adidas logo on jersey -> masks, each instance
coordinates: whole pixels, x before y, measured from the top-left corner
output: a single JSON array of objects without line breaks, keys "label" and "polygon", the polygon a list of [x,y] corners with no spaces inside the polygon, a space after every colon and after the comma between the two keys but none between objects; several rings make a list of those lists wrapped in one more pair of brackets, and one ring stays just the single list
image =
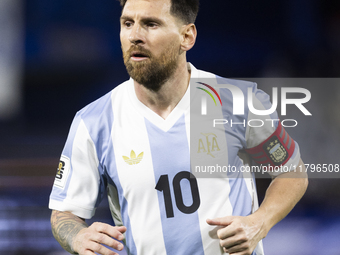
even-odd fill
[{"label": "adidas logo on jersey", "polygon": [[136,155],[134,151],[132,150],[131,149],[130,158],[126,156],[123,156],[124,161],[128,164],[130,165],[139,164],[143,158],[143,156],[144,152],[141,152],[136,158]]}]

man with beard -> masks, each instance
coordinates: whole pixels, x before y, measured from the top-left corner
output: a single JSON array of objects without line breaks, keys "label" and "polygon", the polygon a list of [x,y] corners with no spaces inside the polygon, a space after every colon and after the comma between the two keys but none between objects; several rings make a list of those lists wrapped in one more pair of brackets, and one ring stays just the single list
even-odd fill
[{"label": "man with beard", "polygon": [[[197,32],[194,23],[198,10],[198,0],[122,0],[121,31],[120,36],[125,66],[131,79],[118,86],[109,93],[78,112],[72,124],[61,158],[50,200],[52,232],[64,249],[71,253],[84,255],[97,253],[105,255],[118,254],[107,247],[122,251],[124,242],[127,254],[176,254],[202,254],[213,255],[226,253],[233,254],[263,254],[261,241],[272,227],[289,213],[305,192],[307,184],[303,171],[280,174],[286,178],[275,178],[268,189],[264,201],[258,209],[253,179],[197,178],[190,173],[190,160],[188,134],[190,100],[189,95],[190,78],[208,77],[215,79],[216,75],[198,70],[186,61],[186,52],[194,46]],[[269,139],[276,138],[287,158],[278,163],[295,165],[304,170],[297,145],[287,134],[285,139],[289,141],[288,147],[279,134],[285,131],[277,122],[275,126],[267,129],[268,136],[259,135],[249,136],[249,130],[245,128],[237,133],[231,130],[227,131],[228,163],[240,168],[243,163],[237,154],[242,145],[251,154],[258,154],[257,150]],[[116,227],[97,222],[89,226],[84,222],[93,216],[106,188],[108,193],[110,207]],[[241,87],[251,87],[264,108],[270,108],[268,98],[251,82],[233,82]],[[241,135],[242,142],[235,139]]]}]

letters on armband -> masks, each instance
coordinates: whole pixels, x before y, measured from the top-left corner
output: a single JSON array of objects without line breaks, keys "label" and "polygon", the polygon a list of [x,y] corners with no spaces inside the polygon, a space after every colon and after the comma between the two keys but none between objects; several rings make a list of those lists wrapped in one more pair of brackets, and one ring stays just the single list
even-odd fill
[{"label": "letters on armband", "polygon": [[293,139],[289,136],[280,122],[278,122],[278,126],[274,133],[268,138],[263,142],[257,146],[246,150],[257,164],[262,165],[281,166],[285,164],[290,158],[293,154],[295,149],[295,143]]}]

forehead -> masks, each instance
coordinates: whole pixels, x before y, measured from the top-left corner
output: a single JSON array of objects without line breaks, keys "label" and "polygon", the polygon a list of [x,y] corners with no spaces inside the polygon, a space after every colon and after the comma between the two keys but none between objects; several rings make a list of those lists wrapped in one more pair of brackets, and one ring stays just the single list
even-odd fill
[{"label": "forehead", "polygon": [[122,12],[122,17],[123,15],[134,16],[154,16],[163,17],[170,16],[171,0],[127,0]]}]

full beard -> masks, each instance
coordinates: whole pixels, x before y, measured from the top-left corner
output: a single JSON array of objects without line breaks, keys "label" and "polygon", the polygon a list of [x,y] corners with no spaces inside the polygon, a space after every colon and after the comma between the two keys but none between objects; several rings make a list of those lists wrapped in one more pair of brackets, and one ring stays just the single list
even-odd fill
[{"label": "full beard", "polygon": [[[148,89],[155,92],[159,91],[163,84],[169,80],[169,79],[174,73],[178,64],[179,52],[179,48],[171,45],[164,50],[162,54],[158,57],[154,57],[149,50],[147,50],[142,47],[137,45],[138,46],[131,46],[127,52],[123,52],[124,62],[128,73],[134,80]],[[131,61],[131,51],[138,51],[144,55],[148,56],[148,59],[139,62]]]}]

